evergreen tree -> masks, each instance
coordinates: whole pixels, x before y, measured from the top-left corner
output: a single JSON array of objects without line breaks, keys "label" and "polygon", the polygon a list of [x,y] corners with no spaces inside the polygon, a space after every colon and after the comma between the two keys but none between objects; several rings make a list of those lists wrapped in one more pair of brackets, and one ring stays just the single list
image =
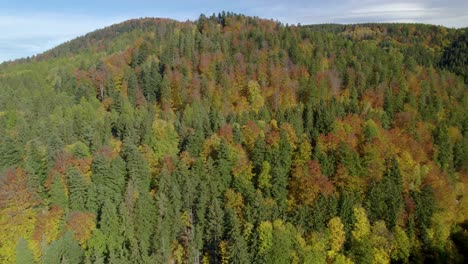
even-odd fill
[{"label": "evergreen tree", "polygon": [[217,153],[217,160],[216,158],[215,163],[218,173],[219,171],[220,180],[219,182],[220,184],[218,188],[220,188],[220,192],[224,192],[232,183],[233,178],[231,174],[232,166],[233,165],[230,156],[230,151],[228,147],[226,140],[222,140],[219,146]]},{"label": "evergreen tree", "polygon": [[85,205],[86,210],[90,211],[96,214],[97,214],[99,206],[102,204],[102,201],[99,201],[98,198],[98,188],[97,188],[95,183],[93,182],[91,182],[88,186],[88,188],[86,192],[86,198],[87,196],[86,203],[86,207]]},{"label": "evergreen tree", "polygon": [[351,192],[343,191],[340,196],[339,202],[338,213],[341,220],[344,225],[344,227],[347,235],[348,237],[350,233],[355,220],[353,211],[356,205],[359,201],[358,200],[358,195],[355,195],[357,194]]},{"label": "evergreen tree", "polygon": [[21,161],[22,152],[18,143],[12,138],[8,136],[4,135],[3,134],[1,138],[0,136],[0,172],[4,171],[6,168],[19,165]]},{"label": "evergreen tree", "polygon": [[393,228],[396,224],[399,213],[403,206],[403,200],[402,191],[403,189],[401,176],[398,163],[395,157],[392,157],[389,167],[386,172],[383,180],[377,183],[372,186],[368,198],[368,210],[370,218],[374,221],[380,219],[384,220],[390,228]]},{"label": "evergreen tree", "polygon": [[336,171],[336,163],[335,156],[333,152],[327,153],[321,150],[319,146],[314,149],[314,156],[313,154],[314,159],[318,160],[320,164],[321,173],[330,178],[332,178]]},{"label": "evergreen tree", "polygon": [[145,160],[143,156],[137,148],[136,146],[130,143],[127,143],[123,151],[125,158],[126,162],[126,166],[128,174],[128,178],[133,181],[136,185],[140,193],[145,193],[149,190],[150,182],[150,173],[147,161]]},{"label": "evergreen tree", "polygon": [[249,260],[247,244],[243,236],[242,237],[242,232],[239,220],[235,214],[233,210],[227,210],[226,219],[227,224],[227,228],[226,232],[230,243],[229,252],[229,259],[230,263],[239,263],[237,264],[245,263],[249,263]]},{"label": "evergreen tree", "polygon": [[429,228],[431,224],[431,219],[436,210],[435,199],[432,188],[430,186],[426,186],[419,192],[414,192],[414,191],[410,193],[416,205],[415,217],[415,221],[416,225],[422,229]]},{"label": "evergreen tree", "polygon": [[468,136],[465,136],[461,141],[454,144],[453,151],[453,157],[454,169],[458,171],[464,170],[468,170]]},{"label": "evergreen tree", "polygon": [[350,95],[349,110],[349,112],[354,113],[358,113],[358,94],[354,84],[351,86]]},{"label": "evergreen tree", "polygon": [[150,239],[154,233],[154,229],[156,222],[156,208],[150,194],[146,193],[142,193],[136,203],[135,208],[135,235],[138,239],[141,257],[144,259],[151,254],[150,247],[151,243]]},{"label": "evergreen tree", "polygon": [[160,95],[162,106],[166,109],[170,107],[171,107],[171,89],[169,77],[168,78],[167,74],[164,74],[161,83],[161,87],[160,89],[161,93],[161,97]]},{"label": "evergreen tree", "polygon": [[56,174],[53,177],[53,181],[51,186],[49,190],[49,200],[52,205],[57,205],[61,207],[63,209],[68,209],[68,198],[65,192],[65,187],[61,179],[60,175]]},{"label": "evergreen tree", "polygon": [[257,175],[261,172],[262,166],[263,163],[265,159],[266,149],[266,145],[264,139],[261,137],[257,137],[254,147],[252,150],[251,156],[252,166],[253,164],[254,171]]},{"label": "evergreen tree", "polygon": [[160,87],[162,79],[160,72],[160,68],[158,64],[154,62],[153,61],[148,69],[142,72],[143,87],[143,91],[144,95],[148,101],[153,102],[160,99],[161,93],[161,87]]},{"label": "evergreen tree", "polygon": [[443,171],[451,171],[453,167],[453,147],[449,139],[447,126],[444,124],[437,129],[434,141],[437,145],[437,154],[436,159],[439,163]]},{"label": "evergreen tree", "polygon": [[322,134],[326,134],[332,131],[333,130],[334,122],[334,117],[332,112],[329,108],[327,109],[325,102],[321,99],[320,102],[317,108],[315,109],[314,114],[314,125],[317,129],[318,133]]},{"label": "evergreen tree", "polygon": [[136,76],[133,70],[126,70],[124,79],[125,78],[127,85],[127,92],[128,98],[131,104],[135,106],[136,105],[137,91],[138,81]]},{"label": "evergreen tree", "polygon": [[69,189],[69,200],[71,210],[82,211],[85,209],[85,204],[87,199],[86,195],[86,191],[87,187],[86,180],[81,172],[74,168],[70,168],[67,170],[67,174]]},{"label": "evergreen tree", "polygon": [[289,172],[292,162],[292,150],[285,133],[281,133],[281,136],[278,149],[273,150],[273,152],[270,157],[270,164],[272,164],[271,176],[271,181],[272,187],[271,189],[272,195],[279,205],[280,213],[285,209],[287,197],[288,177]]},{"label": "evergreen tree", "polygon": [[83,251],[78,242],[75,240],[71,231],[68,231],[63,237],[58,240],[53,242],[47,247],[45,252],[41,259],[42,263],[58,264],[69,263],[81,263],[83,259]]},{"label": "evergreen tree", "polygon": [[48,169],[47,162],[47,158],[45,154],[45,149],[41,149],[42,146],[36,141],[32,141],[26,151],[26,155],[23,166],[26,173],[29,175],[28,179],[29,185],[36,193],[44,198],[45,191],[44,186],[47,175]]},{"label": "evergreen tree", "polygon": [[348,145],[343,142],[340,142],[336,151],[336,156],[340,164],[344,165],[347,171],[350,176],[361,176],[363,173],[363,171],[358,153],[357,153],[348,147]]},{"label": "evergreen tree", "polygon": [[99,229],[102,233],[106,244],[105,251],[106,259],[108,262],[116,259],[123,255],[122,249],[123,239],[119,216],[118,216],[117,212],[116,205],[107,198],[104,202],[100,217],[100,220],[98,225]]},{"label": "evergreen tree", "polygon": [[391,89],[390,88],[386,88],[388,89],[385,89],[384,103],[383,107],[390,120],[393,120],[393,116],[396,110],[395,101],[395,99]]},{"label": "evergreen tree", "polygon": [[93,161],[92,166],[92,180],[95,185],[97,198],[98,203],[100,204],[106,199],[110,199],[118,203],[121,201],[125,184],[126,174],[127,174],[125,166],[125,163],[122,158],[118,156],[113,159],[111,159],[103,155],[96,155]]},{"label": "evergreen tree", "polygon": [[223,236],[224,212],[221,207],[219,199],[214,198],[216,199],[212,199],[211,203],[208,208],[207,217],[207,240],[206,244],[212,260],[213,259],[215,263],[220,257],[218,250],[218,243],[222,240]]},{"label": "evergreen tree", "polygon": [[33,264],[35,263],[33,254],[29,248],[28,245],[27,241],[22,238],[21,237],[18,241],[16,248],[16,263],[19,264]]},{"label": "evergreen tree", "polygon": [[205,139],[204,136],[202,129],[195,129],[195,131],[193,134],[189,135],[187,139],[185,140],[187,141],[186,150],[194,157],[198,157],[203,149],[203,143]]},{"label": "evergreen tree", "polygon": [[157,221],[155,235],[155,246],[157,259],[162,263],[164,263],[169,260],[171,251],[171,244],[174,240],[181,229],[182,225],[181,217],[182,203],[180,188],[177,181],[172,181],[172,176],[166,167],[163,167],[159,179],[158,186],[158,190],[155,203],[156,203],[157,213]]}]

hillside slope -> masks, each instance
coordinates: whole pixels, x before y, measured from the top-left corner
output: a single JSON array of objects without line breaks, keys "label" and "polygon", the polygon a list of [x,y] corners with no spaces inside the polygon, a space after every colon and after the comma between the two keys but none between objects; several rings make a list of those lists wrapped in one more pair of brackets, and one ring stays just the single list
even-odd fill
[{"label": "hillside slope", "polygon": [[387,24],[287,26],[278,22],[228,13],[188,22],[148,18],[131,20],[82,36],[33,58],[0,65],[0,263],[238,263],[405,263],[410,262],[463,263],[467,250],[466,223],[468,216],[468,119],[466,115],[467,84],[460,69],[467,69],[464,60],[452,61],[451,52],[459,52],[465,31],[427,25]]}]

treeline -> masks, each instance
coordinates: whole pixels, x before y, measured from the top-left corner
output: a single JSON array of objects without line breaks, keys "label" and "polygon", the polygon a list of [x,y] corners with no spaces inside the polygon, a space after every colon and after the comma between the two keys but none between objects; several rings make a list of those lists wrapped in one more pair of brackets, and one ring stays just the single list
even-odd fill
[{"label": "treeline", "polygon": [[[191,22],[154,19],[133,20],[86,35],[28,61],[1,65],[0,75],[0,263],[354,263],[463,262],[466,251],[466,221],[468,214],[468,138],[466,108],[467,85],[456,68],[441,69],[440,57],[454,47],[460,47],[459,31],[430,26],[399,25],[320,26],[288,26],[277,22],[228,13],[222,13]],[[453,43],[446,43],[446,36],[453,36]],[[444,55],[446,63],[452,63],[450,56]],[[431,58],[424,55],[430,49]]]}]

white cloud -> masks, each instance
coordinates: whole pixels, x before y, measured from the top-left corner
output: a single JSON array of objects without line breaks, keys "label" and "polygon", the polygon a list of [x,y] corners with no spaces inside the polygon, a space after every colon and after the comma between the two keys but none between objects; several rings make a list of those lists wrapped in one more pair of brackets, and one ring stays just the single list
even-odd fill
[{"label": "white cloud", "polygon": [[408,12],[413,13],[413,11],[415,15],[423,15],[427,10],[422,3],[391,3],[387,4],[382,4],[366,6],[353,10],[351,10],[351,13],[356,14],[369,14],[373,15],[394,13],[392,14],[401,13],[406,13]]},{"label": "white cloud", "polygon": [[403,1],[399,0],[391,2],[382,0],[354,0],[342,1],[338,4],[332,1],[329,5],[335,4],[334,8],[326,8],[323,10],[310,9],[309,13],[305,7],[299,14],[307,14],[301,17],[292,19],[301,20],[301,24],[312,23],[345,23],[382,22],[409,22],[433,24],[459,28],[468,26],[468,1],[452,0],[441,1],[435,0],[423,0]]},{"label": "white cloud", "polygon": [[268,1],[252,1],[257,4],[251,6],[250,11],[263,17],[277,19],[283,22],[295,24],[338,23],[388,22],[408,22],[431,23],[452,27],[464,27],[468,26],[468,21],[466,17],[468,14],[468,1],[464,0],[414,0],[410,1],[398,0],[394,1],[382,0],[332,0],[322,1],[306,0],[302,1],[290,0],[286,2],[281,0],[270,0]]}]

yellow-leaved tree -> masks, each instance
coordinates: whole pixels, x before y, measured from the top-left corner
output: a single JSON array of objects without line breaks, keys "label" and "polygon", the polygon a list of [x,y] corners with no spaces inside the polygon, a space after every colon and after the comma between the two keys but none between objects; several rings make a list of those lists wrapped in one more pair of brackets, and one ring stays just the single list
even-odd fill
[{"label": "yellow-leaved tree", "polygon": [[24,238],[27,242],[31,240],[36,220],[36,213],[33,207],[37,204],[32,195],[28,189],[25,173],[21,168],[8,170],[5,174],[5,176],[0,183],[0,263],[15,263],[15,251],[17,242],[20,238]]},{"label": "yellow-leaved tree", "polygon": [[329,246],[328,256],[332,259],[334,259],[336,255],[340,252],[346,239],[346,235],[345,233],[344,226],[341,220],[338,216],[336,216],[329,220],[328,224],[329,238]]},{"label": "yellow-leaved tree", "polygon": [[178,148],[179,138],[177,133],[175,130],[173,125],[169,122],[159,118],[155,118],[152,125],[153,135],[150,140],[150,144],[153,150],[155,155],[154,155],[157,160],[159,160],[165,156],[170,156],[178,154]]}]

